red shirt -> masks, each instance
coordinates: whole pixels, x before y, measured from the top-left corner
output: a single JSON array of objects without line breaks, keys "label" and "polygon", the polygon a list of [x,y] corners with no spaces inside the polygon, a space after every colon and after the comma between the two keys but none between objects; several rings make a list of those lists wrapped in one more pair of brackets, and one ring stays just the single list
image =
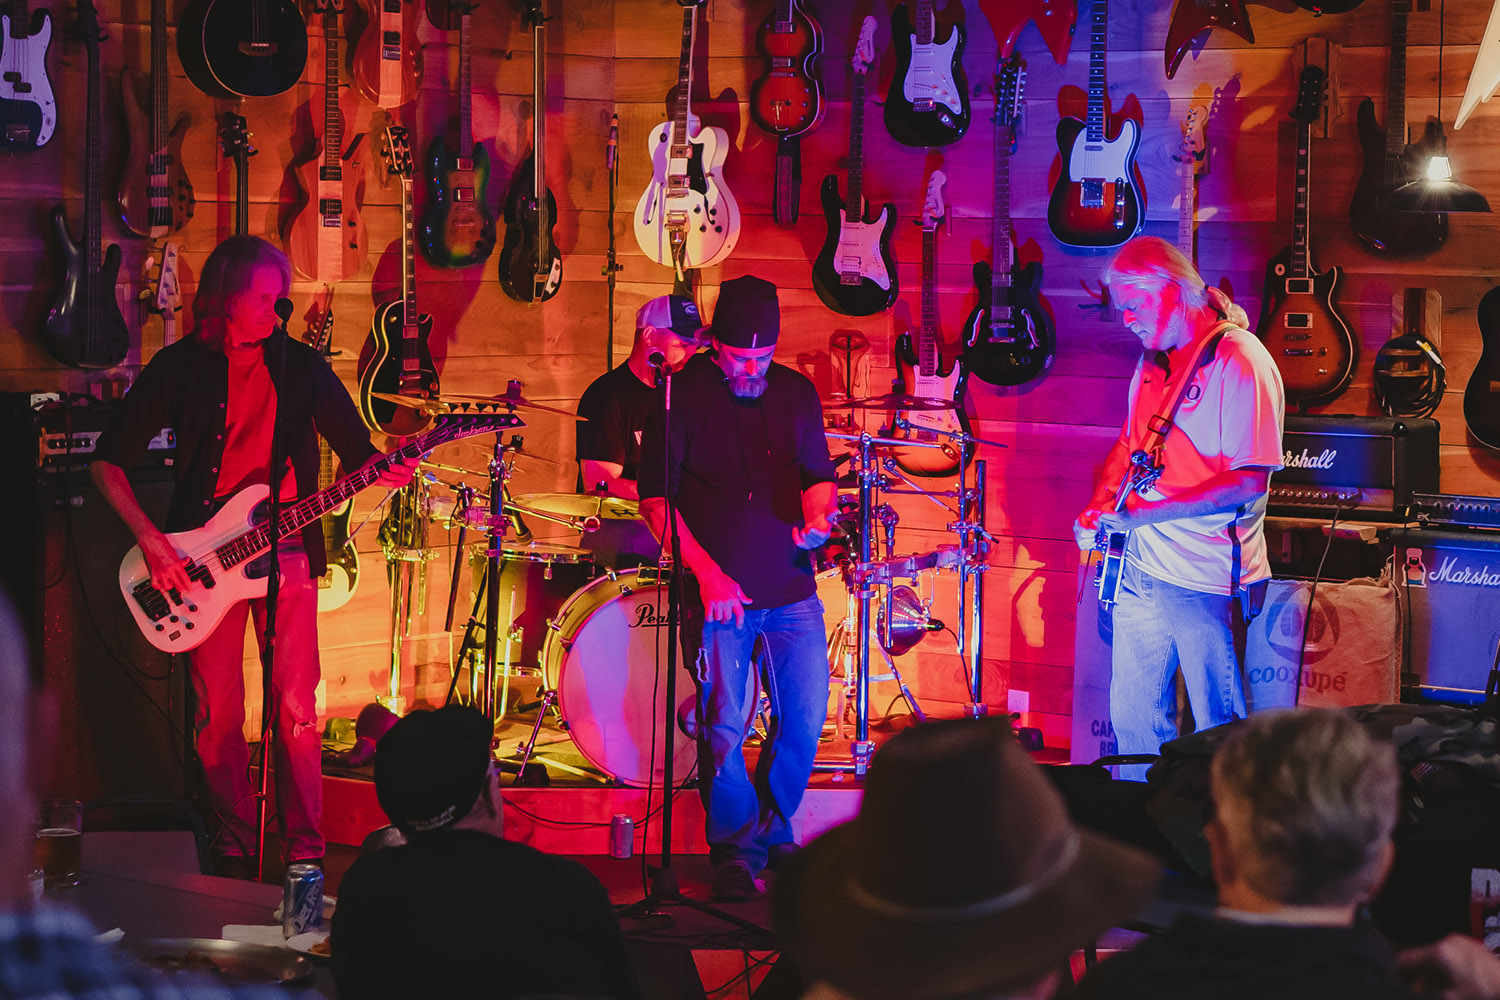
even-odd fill
[{"label": "red shirt", "polygon": [[[228,385],[224,450],[214,493],[216,499],[228,498],[250,485],[269,484],[268,470],[277,402],[277,395],[260,344],[251,349],[225,351],[228,362]],[[288,461],[282,477],[281,498],[284,502],[297,499],[296,482]]]}]

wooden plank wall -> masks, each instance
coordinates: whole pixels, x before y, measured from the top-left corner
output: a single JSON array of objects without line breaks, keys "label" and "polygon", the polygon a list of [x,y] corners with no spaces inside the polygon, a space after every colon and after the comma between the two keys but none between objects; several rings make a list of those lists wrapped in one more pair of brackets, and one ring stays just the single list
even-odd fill
[{"label": "wooden plank wall", "polygon": [[[1211,105],[1209,169],[1198,190],[1200,268],[1256,316],[1265,259],[1290,240],[1290,110],[1305,59],[1330,67],[1330,110],[1313,146],[1314,261],[1347,269],[1339,296],[1366,352],[1355,386],[1328,411],[1374,413],[1367,362],[1393,331],[1392,301],[1407,285],[1438,288],[1450,391],[1441,408],[1444,488],[1491,494],[1500,463],[1463,431],[1460,393],[1480,351],[1474,309],[1499,267],[1492,216],[1455,217],[1447,246],[1421,259],[1383,259],[1366,251],[1347,226],[1347,205],[1361,168],[1353,121],[1359,99],[1371,95],[1384,122],[1390,4],[1368,0],[1350,14],[1322,17],[1250,7],[1257,45],[1214,30],[1167,81],[1160,52],[1173,5],[1166,0],[1115,0],[1109,32],[1109,105],[1144,122],[1139,161],[1148,193],[1147,232],[1175,236],[1179,127],[1191,104]],[[1016,706],[1056,744],[1068,743],[1077,556],[1069,528],[1122,416],[1126,383],[1139,349],[1127,331],[1092,308],[1105,255],[1068,252],[1051,238],[1044,219],[1050,181],[1059,169],[1053,133],[1059,114],[1084,114],[1088,1],[1066,65],[1057,66],[1031,26],[1018,43],[1028,63],[1024,132],[1014,159],[1011,209],[1020,259],[1042,262],[1046,303],[1058,322],[1058,361],[1040,382],[1005,391],[971,379],[968,407],[980,435],[1007,447],[980,450],[989,465],[989,523],[999,536],[988,576],[983,685],[991,707]],[[432,344],[447,392],[497,392],[519,377],[528,396],[569,407],[604,366],[607,338],[623,359],[637,305],[670,289],[670,272],[644,258],[634,241],[629,214],[651,175],[645,147],[676,78],[681,9],[670,0],[557,1],[548,33],[548,181],[559,202],[557,237],[564,256],[563,288],[552,302],[527,308],[506,298],[494,278],[498,253],[482,268],[442,272],[417,261],[422,304],[436,317]],[[894,310],[863,320],[833,315],[812,293],[808,267],[825,235],[816,195],[823,176],[844,171],[848,145],[851,47],[866,13],[880,20],[871,98],[883,98],[894,67],[886,0],[819,3],[827,116],[803,144],[802,216],[794,229],[779,228],[770,217],[775,142],[750,123],[749,88],[764,70],[753,37],[770,4],[709,0],[695,58],[694,109],[733,140],[724,174],[745,215],[738,250],[702,277],[701,304],[710,316],[721,280],[752,272],[780,285],[784,329],[779,359],[808,373],[826,394],[835,385],[830,342],[853,330],[868,340],[856,391],[886,390],[895,338],[920,315],[920,207],[930,171],[945,171],[951,223],[938,239],[939,320],[950,356],[975,297],[970,265],[990,256],[994,35],[976,5],[951,1],[940,17],[965,22],[975,124],[959,143],[940,150],[909,150],[886,135],[876,102],[867,111],[867,196],[897,203],[901,298]],[[45,150],[0,158],[0,389],[87,389],[102,378],[127,376],[161,344],[161,319],[138,310],[142,263],[156,248],[120,228],[110,208],[123,154],[120,67],[149,65],[149,0],[102,0],[106,30],[105,240],[123,246],[125,266],[118,295],[139,338],[128,364],[112,374],[63,369],[46,356],[37,334],[61,277],[46,215],[60,201],[77,228],[82,192],[84,54],[75,41],[55,41],[49,66],[64,124]],[[193,116],[183,157],[199,203],[181,241],[188,301],[204,257],[231,227],[235,172],[217,149],[215,115],[233,109],[248,117],[259,153],[250,162],[251,230],[275,240],[291,214],[298,188],[288,166],[306,155],[321,89],[321,25],[314,18],[309,68],[302,83],[280,98],[216,103],[192,88],[171,51],[171,107]],[[495,206],[530,144],[532,38],[513,3],[487,2],[474,12],[474,126],[497,164],[488,195]],[[364,571],[353,602],[322,620],[326,713],[350,715],[387,685],[389,596],[373,520],[358,537]],[[334,289],[336,369],[351,388],[372,314],[400,285],[399,189],[372,165],[362,206],[372,252],[361,274]],[[1448,10],[1442,101],[1455,171],[1482,191],[1500,198],[1500,123],[1486,106],[1457,134],[1450,130],[1488,11],[1477,1]],[[453,536],[434,525],[426,604],[403,647],[404,690],[415,703],[442,695],[457,638],[441,630]],[[421,149],[456,116],[457,40],[421,20],[425,68],[418,100],[394,113]],[[570,423],[546,415],[532,420],[512,488],[520,494],[569,490],[574,479]],[[943,634],[908,655],[909,678],[930,709],[953,714],[963,699],[962,667]],[[1411,14],[1408,120],[1436,113],[1438,12]],[[916,498],[902,498],[901,551],[945,544],[944,513]],[[612,110],[621,116],[618,210],[610,217],[603,150]],[[611,224],[623,264],[611,318],[602,274]],[[486,447],[477,439],[443,449],[440,462],[479,470]],[[390,114],[348,95],[355,130],[377,135]],[[295,333],[326,290],[297,281]],[[938,581],[936,616],[955,624],[951,579]],[[366,493],[355,506],[358,523],[380,499]],[[360,31],[359,14],[346,18],[346,35]]]}]

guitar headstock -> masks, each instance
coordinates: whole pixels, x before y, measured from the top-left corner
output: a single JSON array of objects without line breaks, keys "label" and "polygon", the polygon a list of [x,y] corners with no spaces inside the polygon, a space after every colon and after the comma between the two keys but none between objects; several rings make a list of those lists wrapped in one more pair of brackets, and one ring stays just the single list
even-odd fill
[{"label": "guitar headstock", "polygon": [[100,41],[105,37],[101,29],[97,11],[92,0],[78,0],[78,19],[79,29],[84,46],[92,54],[97,55]]},{"label": "guitar headstock", "polygon": [[924,229],[935,227],[938,221],[945,216],[946,210],[942,190],[946,182],[946,176],[942,171],[934,170],[930,179],[926,194],[922,217],[922,225]]},{"label": "guitar headstock", "polygon": [[1182,162],[1190,164],[1195,173],[1202,160],[1202,152],[1205,146],[1203,135],[1203,128],[1208,116],[1208,111],[1202,105],[1195,105],[1188,111],[1183,124],[1183,136],[1178,159]]},{"label": "guitar headstock", "polygon": [[314,13],[323,14],[342,14],[344,9],[345,0],[311,0],[311,8]]},{"label": "guitar headstock", "polygon": [[523,23],[528,27],[534,29],[545,24],[547,18],[542,0],[531,0],[526,5],[522,18]]},{"label": "guitar headstock", "polygon": [[258,152],[249,141],[251,134],[248,130],[248,123],[246,118],[236,113],[225,112],[219,133],[222,151],[225,156],[235,161],[239,166],[243,167],[248,157],[254,155]]},{"label": "guitar headstock", "polygon": [[331,348],[331,334],[333,326],[334,312],[332,308],[333,298],[333,292],[331,286],[327,291],[327,298],[315,323],[310,327],[303,341],[327,358],[335,353]]},{"label": "guitar headstock", "polygon": [[1321,67],[1309,65],[1303,69],[1299,79],[1299,90],[1296,106],[1290,116],[1301,124],[1311,124],[1322,115],[1328,86],[1327,74]]},{"label": "guitar headstock", "polygon": [[994,80],[995,94],[995,121],[997,125],[1008,130],[1014,140],[1022,108],[1022,97],[1026,70],[1024,62],[1018,52],[998,63]]},{"label": "guitar headstock", "polygon": [[176,313],[181,307],[181,297],[178,273],[179,265],[179,248],[175,242],[169,241],[164,246],[154,305],[155,310],[164,314]]},{"label": "guitar headstock", "polygon": [[877,25],[876,19],[872,16],[866,16],[863,20],[852,58],[852,69],[857,74],[864,74],[875,59],[874,35]]},{"label": "guitar headstock", "polygon": [[385,147],[382,151],[389,173],[404,180],[413,177],[413,162],[408,131],[404,126],[390,125],[385,128]]}]

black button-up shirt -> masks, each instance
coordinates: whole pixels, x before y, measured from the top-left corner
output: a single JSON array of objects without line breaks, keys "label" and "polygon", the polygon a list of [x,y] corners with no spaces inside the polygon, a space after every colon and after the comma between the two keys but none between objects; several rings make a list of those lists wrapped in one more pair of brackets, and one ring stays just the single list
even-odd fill
[{"label": "black button-up shirt", "polygon": [[[228,387],[228,361],[223,353],[190,336],[159,351],[140,373],[109,426],[97,442],[95,458],[126,469],[144,456],[150,440],[166,425],[174,429],[176,437],[173,495],[163,531],[176,532],[201,527],[213,513],[214,494],[223,457]],[[293,469],[299,498],[317,492],[320,461],[318,435],[325,437],[346,468],[357,469],[377,453],[349,394],[320,353],[279,333],[266,340],[264,357],[277,392],[277,431]],[[315,519],[301,532],[313,577],[327,569],[321,524]]]}]

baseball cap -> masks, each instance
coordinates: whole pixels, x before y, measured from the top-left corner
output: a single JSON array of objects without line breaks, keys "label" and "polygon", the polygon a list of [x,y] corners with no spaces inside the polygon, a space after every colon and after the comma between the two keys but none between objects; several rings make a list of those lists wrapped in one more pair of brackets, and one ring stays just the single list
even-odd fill
[{"label": "baseball cap", "polygon": [[423,833],[446,828],[469,813],[488,780],[493,729],[489,719],[472,707],[455,705],[432,711],[416,710],[399,721],[378,741],[373,770],[378,801],[392,823],[404,833]]},{"label": "baseball cap", "polygon": [[649,301],[638,310],[636,320],[636,329],[641,330],[648,326],[668,330],[686,339],[695,339],[703,326],[697,306],[690,298],[678,295],[663,295]]}]

